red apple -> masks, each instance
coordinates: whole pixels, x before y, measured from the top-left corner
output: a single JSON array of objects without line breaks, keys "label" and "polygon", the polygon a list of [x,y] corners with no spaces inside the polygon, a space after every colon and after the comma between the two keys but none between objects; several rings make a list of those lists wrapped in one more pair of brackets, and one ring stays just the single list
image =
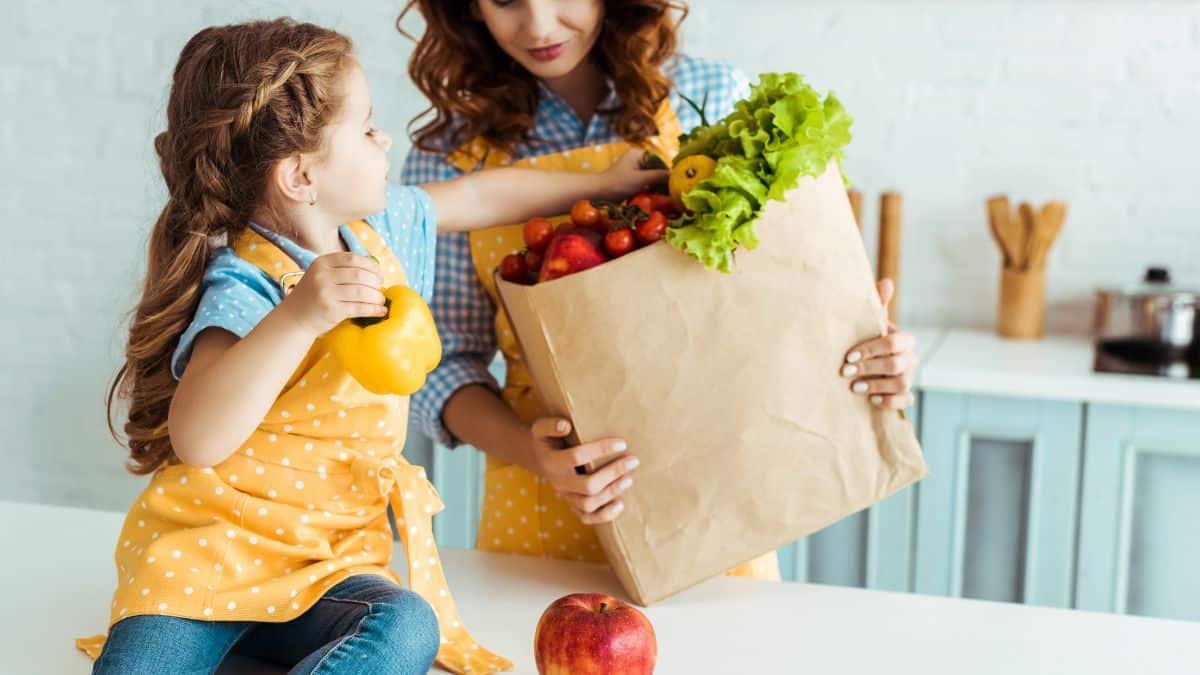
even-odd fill
[{"label": "red apple", "polygon": [[540,675],[648,675],[653,672],[657,656],[657,646],[654,630],[649,620],[642,612],[612,597],[601,594],[572,594],[556,600],[545,610],[538,623],[534,644],[536,664]]},{"label": "red apple", "polygon": [[602,234],[583,228],[571,227],[560,229],[554,236],[545,252],[538,281],[547,281],[589,269],[605,262],[609,259],[603,252]]}]

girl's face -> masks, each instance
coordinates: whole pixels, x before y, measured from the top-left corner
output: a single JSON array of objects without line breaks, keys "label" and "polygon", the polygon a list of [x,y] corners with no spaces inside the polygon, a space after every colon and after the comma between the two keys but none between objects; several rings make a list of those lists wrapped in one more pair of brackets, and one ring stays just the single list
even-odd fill
[{"label": "girl's face", "polygon": [[478,10],[490,33],[502,49],[538,79],[552,80],[569,74],[587,58],[601,30],[604,16],[604,0],[476,0]]},{"label": "girl's face", "polygon": [[315,193],[318,208],[333,222],[341,223],[359,219],[382,211],[386,206],[386,187],[389,164],[387,153],[392,143],[392,137],[374,126],[370,93],[364,71],[358,64],[350,66],[343,80],[344,100],[336,118],[324,130],[324,146],[319,157],[315,157],[308,175]]}]

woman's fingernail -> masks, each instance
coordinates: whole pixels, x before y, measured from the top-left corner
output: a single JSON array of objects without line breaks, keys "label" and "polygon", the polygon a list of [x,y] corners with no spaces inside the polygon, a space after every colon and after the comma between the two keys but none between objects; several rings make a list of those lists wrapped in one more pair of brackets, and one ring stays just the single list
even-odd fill
[{"label": "woman's fingernail", "polygon": [[556,426],[557,431],[562,432],[567,432],[570,428],[569,424],[565,421],[560,420]]},{"label": "woman's fingernail", "polygon": [[628,477],[627,477],[618,484],[618,490],[624,491],[628,489],[633,483],[633,479]]},{"label": "woman's fingernail", "polygon": [[847,365],[843,367],[842,372],[843,377],[850,377],[855,376],[858,372],[858,367],[854,365]]},{"label": "woman's fingernail", "polygon": [[617,502],[613,508],[613,513],[618,514],[622,512],[624,508],[623,502]]},{"label": "woman's fingernail", "polygon": [[867,383],[863,381],[853,383],[852,390],[856,393],[865,393],[869,387]]},{"label": "woman's fingernail", "polygon": [[636,458],[631,458],[625,462],[625,466],[627,470],[631,470],[635,469],[640,465],[640,461]]},{"label": "woman's fingernail", "polygon": [[862,354],[858,351],[853,351],[848,355],[846,359],[847,363],[856,363],[861,360]]},{"label": "woman's fingernail", "polygon": [[621,452],[627,449],[627,443],[622,440],[618,440],[612,443],[612,450],[615,452]]},{"label": "woman's fingernail", "polygon": [[871,403],[875,405],[881,405],[883,401],[883,397],[880,395],[872,395],[870,398]]}]

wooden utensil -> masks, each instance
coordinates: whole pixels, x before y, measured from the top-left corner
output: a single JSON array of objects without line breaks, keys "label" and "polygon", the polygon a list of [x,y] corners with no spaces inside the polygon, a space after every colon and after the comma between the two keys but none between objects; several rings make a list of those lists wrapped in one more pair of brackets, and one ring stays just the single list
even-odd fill
[{"label": "wooden utensil", "polygon": [[1007,238],[1012,214],[1007,196],[999,195],[988,199],[987,204],[989,216],[989,226],[993,237],[1002,254],[1004,267],[1012,266],[1013,254]]},{"label": "wooden utensil", "polygon": [[890,278],[895,286],[895,292],[888,307],[889,320],[894,323],[897,321],[898,311],[901,235],[902,196],[896,192],[887,192],[881,195],[880,208],[880,224],[878,246],[877,279]]},{"label": "wooden utensil", "polygon": [[1005,263],[1002,269],[996,331],[1003,337],[1022,339],[1039,339],[1044,335],[1046,303],[1046,260],[1049,249],[1058,235],[1065,219],[1066,205],[1062,202],[1048,202],[1039,211],[1027,202],[1023,202],[1013,211],[1009,210],[1007,199],[995,197],[988,201],[989,217],[993,235],[1005,253]]},{"label": "wooden utensil", "polygon": [[1036,269],[1044,266],[1050,249],[1060,232],[1066,216],[1066,204],[1060,201],[1051,201],[1044,205],[1040,213],[1035,215],[1034,226],[1028,243],[1027,264],[1028,269]]},{"label": "wooden utensil", "polygon": [[1014,261],[1014,267],[1021,269],[1029,269],[1028,261],[1029,243],[1037,226],[1039,215],[1029,202],[1022,202],[1018,208],[1019,216],[1019,227],[1013,229],[1017,233],[1012,243],[1016,254]]},{"label": "wooden utensil", "polygon": [[863,198],[862,193],[856,190],[849,190],[848,195],[854,218],[861,231],[862,222],[861,217]]}]

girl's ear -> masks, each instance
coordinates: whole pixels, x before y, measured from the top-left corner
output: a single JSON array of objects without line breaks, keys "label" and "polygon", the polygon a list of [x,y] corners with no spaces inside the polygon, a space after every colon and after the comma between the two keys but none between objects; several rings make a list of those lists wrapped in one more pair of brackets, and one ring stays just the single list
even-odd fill
[{"label": "girl's ear", "polygon": [[272,172],[271,177],[272,182],[281,197],[290,202],[299,202],[311,204],[316,201],[316,188],[309,176],[307,164],[302,154],[296,153],[291,156],[283,159],[278,162]]}]

